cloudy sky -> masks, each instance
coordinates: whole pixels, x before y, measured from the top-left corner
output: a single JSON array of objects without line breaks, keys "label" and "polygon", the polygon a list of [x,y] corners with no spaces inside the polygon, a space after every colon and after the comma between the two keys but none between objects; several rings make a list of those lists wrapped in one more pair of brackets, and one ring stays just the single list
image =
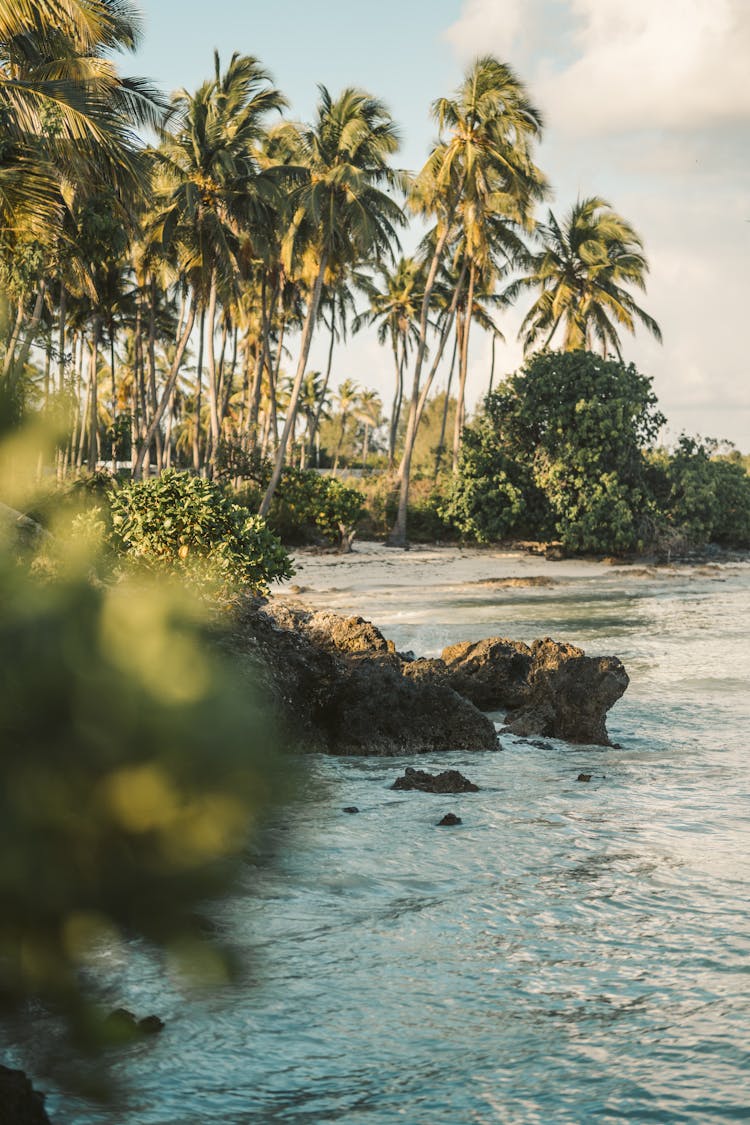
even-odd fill
[{"label": "cloudy sky", "polygon": [[[165,89],[193,88],[210,73],[214,46],[228,59],[234,50],[259,56],[291,101],[296,118],[312,115],[319,81],[335,92],[345,85],[360,84],[385,99],[403,131],[400,165],[415,169],[423,162],[435,131],[428,112],[431,100],[456,88],[464,68],[478,55],[491,53],[515,67],[545,115],[546,131],[537,159],[554,187],[553,210],[560,215],[581,195],[601,194],[641,232],[651,267],[647,296],[640,302],[661,324],[665,342],[660,347],[644,333],[624,340],[624,355],[652,377],[672,437],[684,430],[728,439],[750,452],[750,347],[745,326],[750,324],[750,4],[745,0],[506,0],[321,0],[212,0],[141,0],[145,37],[131,70],[151,76]],[[392,383],[390,357],[363,335],[338,351],[333,384],[347,377],[378,388],[388,402]],[[472,342],[470,396],[475,400],[487,386],[490,343],[478,333]],[[498,370],[512,371],[522,359],[515,337],[524,308],[502,324],[507,343],[498,348]],[[311,366],[324,363],[322,341]]]}]

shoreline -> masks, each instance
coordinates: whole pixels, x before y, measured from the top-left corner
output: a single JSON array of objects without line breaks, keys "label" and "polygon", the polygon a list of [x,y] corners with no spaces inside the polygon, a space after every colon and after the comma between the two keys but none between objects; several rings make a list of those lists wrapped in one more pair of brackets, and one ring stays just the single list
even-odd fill
[{"label": "shoreline", "polygon": [[296,572],[292,578],[273,587],[272,597],[297,598],[309,606],[370,615],[380,596],[389,604],[400,599],[418,598],[425,591],[462,595],[521,590],[528,596],[543,595],[553,588],[582,586],[597,582],[616,591],[633,585],[720,580],[750,567],[750,555],[703,556],[697,560],[657,563],[647,556],[631,561],[583,558],[550,559],[519,547],[465,547],[450,545],[415,545],[406,550],[371,540],[356,541],[351,551],[345,554],[308,547],[290,551]]}]

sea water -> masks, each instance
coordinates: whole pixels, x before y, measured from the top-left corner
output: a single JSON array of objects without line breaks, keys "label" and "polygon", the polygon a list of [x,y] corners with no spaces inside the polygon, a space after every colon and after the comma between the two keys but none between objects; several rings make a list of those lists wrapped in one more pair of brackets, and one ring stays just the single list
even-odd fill
[{"label": "sea water", "polygon": [[[130,1106],[113,1114],[56,1094],[47,1103],[56,1125],[320,1125],[335,1121],[353,1125],[415,1125],[736,1122],[750,1120],[750,931],[748,923],[750,841],[749,682],[750,567],[727,567],[566,579],[550,589],[445,584],[436,592],[403,583],[396,591],[352,594],[350,608],[373,618],[402,649],[430,655],[456,640],[498,635],[527,640],[547,635],[623,659],[632,683],[608,719],[615,749],[576,747],[546,739],[529,742],[503,735],[498,753],[439,753],[418,759],[310,759],[307,798],[294,814],[295,830],[279,825],[280,856],[274,869],[248,872],[247,885],[220,912],[219,923],[249,969],[243,981],[206,1000],[183,995],[158,966],[137,954],[121,967],[119,1002],[141,1014],[156,1012],[167,1022],[162,1035],[122,1050],[115,1070],[131,1091]],[[407,763],[434,770],[457,767],[482,788],[479,793],[439,796],[390,788]],[[447,811],[463,818],[458,828],[435,826]]]}]

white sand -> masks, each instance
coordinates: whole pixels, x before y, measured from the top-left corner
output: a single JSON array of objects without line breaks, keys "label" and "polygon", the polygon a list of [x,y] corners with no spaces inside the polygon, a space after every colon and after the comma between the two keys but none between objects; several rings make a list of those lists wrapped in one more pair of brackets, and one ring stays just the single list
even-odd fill
[{"label": "white sand", "polygon": [[[373,606],[399,603],[417,605],[425,595],[487,593],[487,586],[539,588],[539,594],[549,587],[600,581],[608,586],[618,587],[635,582],[669,580],[685,569],[646,566],[618,565],[582,559],[551,561],[528,553],[491,548],[473,548],[414,546],[408,550],[389,548],[379,542],[355,542],[353,552],[344,555],[299,549],[293,556],[296,572],[293,579],[274,587],[274,593],[297,596],[308,605],[348,613],[372,614]],[[712,573],[710,568],[693,568],[695,574],[700,569],[704,578]]]}]

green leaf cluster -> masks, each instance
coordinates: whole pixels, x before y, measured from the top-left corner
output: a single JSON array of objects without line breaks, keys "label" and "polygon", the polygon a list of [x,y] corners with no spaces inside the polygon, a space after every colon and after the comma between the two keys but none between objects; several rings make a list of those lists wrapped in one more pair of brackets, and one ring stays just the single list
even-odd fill
[{"label": "green leaf cluster", "polygon": [[138,482],[127,482],[113,492],[111,502],[114,538],[120,550],[129,558],[140,562],[150,569],[177,575],[194,584],[210,583],[223,589],[244,588],[256,593],[265,593],[271,581],[291,577],[293,570],[289,557],[278,539],[260,517],[248,514],[247,509],[232,501],[218,484],[190,474],[167,470],[158,477]]},{"label": "green leaf cluster", "polygon": [[286,543],[300,543],[323,540],[329,543],[336,543],[358,523],[364,507],[364,498],[361,492],[344,484],[338,479],[313,472],[288,467],[283,473],[269,513],[268,524]]}]

